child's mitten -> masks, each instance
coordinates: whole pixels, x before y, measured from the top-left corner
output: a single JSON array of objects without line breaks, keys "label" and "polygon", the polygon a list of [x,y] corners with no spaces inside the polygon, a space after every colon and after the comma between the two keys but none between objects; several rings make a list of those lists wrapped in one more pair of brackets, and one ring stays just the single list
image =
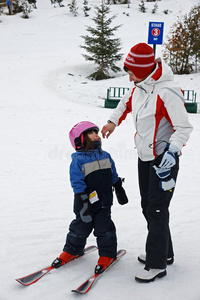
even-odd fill
[{"label": "child's mitten", "polygon": [[119,204],[123,205],[127,203],[128,203],[128,199],[125,191],[123,187],[122,188],[122,183],[124,180],[124,178],[120,178],[120,176],[118,180],[113,186],[115,189],[116,196],[119,203]]}]

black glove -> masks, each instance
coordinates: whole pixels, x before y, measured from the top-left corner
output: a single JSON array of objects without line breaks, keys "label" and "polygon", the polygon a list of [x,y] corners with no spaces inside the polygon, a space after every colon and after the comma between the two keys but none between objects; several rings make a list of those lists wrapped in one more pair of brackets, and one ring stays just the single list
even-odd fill
[{"label": "black glove", "polygon": [[83,222],[88,223],[92,221],[92,211],[91,206],[89,202],[89,199],[87,194],[83,192],[84,193],[81,193],[75,194],[75,198],[77,201],[78,207],[80,212],[80,216]]},{"label": "black glove", "polygon": [[123,205],[127,203],[128,203],[128,199],[125,191],[123,187],[122,188],[122,183],[124,180],[124,178],[120,178],[120,176],[118,180],[113,186],[115,189],[116,196],[119,203],[119,204]]}]

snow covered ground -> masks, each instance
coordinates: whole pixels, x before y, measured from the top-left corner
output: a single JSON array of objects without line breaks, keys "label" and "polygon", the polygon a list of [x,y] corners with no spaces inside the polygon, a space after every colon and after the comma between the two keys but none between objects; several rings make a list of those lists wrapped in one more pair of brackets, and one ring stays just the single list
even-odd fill
[{"label": "snow covered ground", "polygon": [[[85,61],[82,55],[83,51],[79,46],[84,42],[80,36],[86,34],[86,25],[95,25],[91,19],[94,12],[94,5],[100,4],[100,0],[89,0],[92,7],[89,18],[84,17],[81,3],[79,3],[79,15],[75,18],[69,12],[67,5],[70,1],[64,1],[65,8],[55,8],[50,4],[50,0],[38,0],[38,9],[33,11],[29,20],[22,19],[19,15],[12,16],[0,15],[0,22],[0,112],[1,170],[0,174],[1,190],[0,213],[0,279],[1,285],[0,300],[47,300],[77,299],[77,295],[71,294],[71,289],[76,288],[93,270],[98,258],[96,251],[57,270],[53,271],[35,284],[25,288],[16,282],[15,278],[28,274],[50,264],[62,250],[69,223],[73,217],[72,207],[73,195],[69,181],[68,168],[73,150],[68,139],[68,133],[72,126],[82,120],[89,120],[96,123],[101,128],[109,118],[110,110],[103,108],[107,88],[111,86],[129,86],[128,76],[121,72],[115,78],[97,82],[88,80],[87,76],[94,71],[94,65]],[[103,148],[110,152],[115,161],[119,175],[126,178],[125,188],[129,197],[129,205],[121,206],[115,201],[113,208],[113,219],[117,227],[118,247],[127,249],[127,255],[107,273],[83,299],[140,300],[171,299],[194,300],[200,299],[200,237],[199,232],[200,224],[199,187],[200,173],[199,166],[200,140],[200,114],[189,114],[189,119],[195,128],[183,152],[177,186],[171,205],[171,228],[175,251],[175,264],[168,267],[166,277],[149,284],[139,284],[134,279],[134,275],[143,267],[137,260],[137,256],[144,251],[146,235],[146,224],[141,212],[137,178],[137,156],[133,141],[134,130],[131,116],[122,124],[108,140],[103,140]],[[139,1],[132,0],[131,7],[111,6],[111,14],[118,14],[113,24],[124,24],[115,34],[121,38],[124,57],[132,46],[139,42],[147,42],[148,28],[149,21],[161,21],[165,23],[164,32],[164,40],[178,14],[182,14],[190,10],[193,5],[198,4],[199,0],[163,0],[158,2],[158,11],[154,16],[151,12],[154,2],[144,4],[149,8],[147,13],[143,14],[138,11]],[[197,93],[197,100],[200,101],[200,73],[195,74],[175,76],[175,80],[185,89],[194,89]],[[92,234],[88,240],[88,245],[95,244],[95,239]],[[161,56],[162,47],[157,45],[156,56]],[[170,9],[168,16],[163,13],[163,9]],[[122,60],[119,65],[124,65]]]}]

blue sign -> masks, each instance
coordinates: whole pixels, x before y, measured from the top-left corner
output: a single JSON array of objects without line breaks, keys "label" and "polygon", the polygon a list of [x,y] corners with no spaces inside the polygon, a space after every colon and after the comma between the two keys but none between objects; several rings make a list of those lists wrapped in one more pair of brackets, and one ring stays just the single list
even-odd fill
[{"label": "blue sign", "polygon": [[164,22],[149,22],[149,31],[148,40],[148,44],[162,44],[163,38],[163,32],[164,26]]}]

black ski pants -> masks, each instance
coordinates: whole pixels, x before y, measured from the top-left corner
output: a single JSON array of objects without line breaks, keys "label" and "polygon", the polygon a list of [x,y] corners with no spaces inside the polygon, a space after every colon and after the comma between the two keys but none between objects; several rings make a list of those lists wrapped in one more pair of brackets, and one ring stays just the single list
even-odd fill
[{"label": "black ski pants", "polygon": [[75,211],[76,217],[71,223],[69,227],[69,231],[66,238],[66,243],[63,250],[73,255],[82,255],[88,236],[91,234],[92,230],[95,237],[96,237],[99,254],[99,256],[103,256],[110,257],[114,259],[116,258],[117,248],[117,244],[116,229],[114,224],[111,218],[111,207],[105,207],[95,213],[92,218],[92,221],[88,223],[83,222],[80,217],[79,211]]},{"label": "black ski pants", "polygon": [[[143,214],[147,222],[148,235],[146,241],[146,267],[156,269],[165,269],[167,265],[167,258],[173,257],[174,255],[169,225],[169,206],[173,195],[174,189],[170,191],[163,191],[159,188],[159,184],[160,180],[155,171],[153,167],[154,165],[158,166],[161,160],[162,155],[151,161],[144,162],[138,158],[138,163],[139,185],[141,197],[141,205]],[[179,159],[180,158],[176,157],[176,164],[171,170],[171,177],[176,180],[179,168]]]}]

